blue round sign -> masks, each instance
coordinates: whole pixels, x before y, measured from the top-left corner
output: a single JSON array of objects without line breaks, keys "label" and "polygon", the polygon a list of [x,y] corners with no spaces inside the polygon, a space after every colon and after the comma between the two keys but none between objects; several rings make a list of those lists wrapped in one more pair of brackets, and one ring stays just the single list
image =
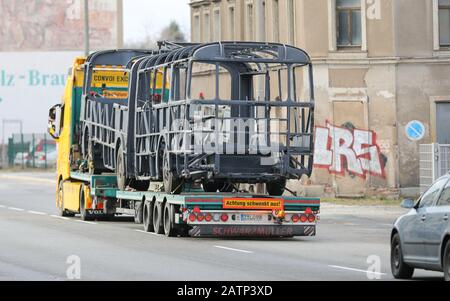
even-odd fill
[{"label": "blue round sign", "polygon": [[406,134],[409,140],[416,141],[423,139],[425,135],[425,130],[426,132],[425,126],[422,122],[415,120],[410,122],[409,122],[407,126],[406,127]]}]

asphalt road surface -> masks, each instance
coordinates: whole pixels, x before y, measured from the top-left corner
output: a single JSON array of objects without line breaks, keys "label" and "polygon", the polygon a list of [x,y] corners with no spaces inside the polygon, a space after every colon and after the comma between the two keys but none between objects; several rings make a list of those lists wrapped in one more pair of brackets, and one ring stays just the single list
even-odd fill
[{"label": "asphalt road surface", "polygon": [[[322,206],[317,237],[285,239],[229,239],[173,238],[142,232],[142,225],[136,225],[126,217],[113,222],[82,222],[77,218],[59,218],[54,203],[56,188],[53,173],[4,173],[0,174],[0,280],[68,280],[73,273],[73,264],[78,262],[81,280],[216,280],[285,280],[289,281],[310,280],[392,280],[389,264],[389,239],[392,222],[405,211],[401,208],[377,207],[352,207],[326,204]],[[443,274],[418,270],[415,274],[416,280],[443,280]]]}]

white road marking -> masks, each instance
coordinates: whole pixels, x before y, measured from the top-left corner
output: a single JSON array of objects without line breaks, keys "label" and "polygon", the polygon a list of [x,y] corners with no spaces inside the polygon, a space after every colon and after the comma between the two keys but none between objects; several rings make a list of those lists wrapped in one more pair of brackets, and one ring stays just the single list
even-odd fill
[{"label": "white road marking", "polygon": [[86,221],[80,220],[76,220],[76,222],[88,224],[92,225],[96,225],[99,223]]},{"label": "white road marking", "polygon": [[367,274],[384,275],[386,275],[386,273],[374,272],[366,270],[352,268],[348,267],[332,265],[329,265],[329,267],[337,269],[345,270],[350,271],[359,272]]},{"label": "white road marking", "polygon": [[18,211],[20,212],[25,211],[24,209],[13,207],[8,207],[9,210]]},{"label": "white road marking", "polygon": [[137,232],[148,234],[150,234],[156,236],[163,236],[165,235],[155,233],[153,232],[147,232],[143,230],[134,230]]},{"label": "white road marking", "polygon": [[6,206],[2,205],[0,205],[0,208],[6,208]]},{"label": "white road marking", "polygon": [[35,211],[29,210],[28,213],[36,215],[48,215],[46,213],[42,212]]},{"label": "white road marking", "polygon": [[69,218],[56,215],[50,215],[51,217],[63,220],[71,220]]},{"label": "white road marking", "polygon": [[244,253],[250,254],[255,252],[252,251],[249,251],[245,250],[232,248],[221,246],[213,246],[216,248],[232,251]]}]

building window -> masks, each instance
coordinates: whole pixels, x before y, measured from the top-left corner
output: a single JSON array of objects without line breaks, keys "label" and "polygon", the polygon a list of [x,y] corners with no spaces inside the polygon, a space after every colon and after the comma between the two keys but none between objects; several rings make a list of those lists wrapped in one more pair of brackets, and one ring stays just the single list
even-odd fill
[{"label": "building window", "polygon": [[214,11],[214,41],[220,41],[221,39],[221,16],[219,8]]},{"label": "building window", "polygon": [[361,10],[361,0],[337,0],[336,7],[337,35],[337,47],[361,47],[362,43],[362,33]]},{"label": "building window", "polygon": [[295,45],[295,13],[294,0],[288,0],[287,5],[288,5],[287,9],[288,15],[288,26],[289,44],[293,45],[294,43]]},{"label": "building window", "polygon": [[229,38],[230,40],[234,40],[235,38],[235,8],[233,7],[229,7]]},{"label": "building window", "polygon": [[201,37],[200,36],[200,15],[194,15],[193,24],[193,41],[196,42],[200,42]]},{"label": "building window", "polygon": [[254,19],[253,4],[249,3],[246,7],[246,19],[247,23],[246,34],[246,39],[251,41],[255,40],[254,33]]},{"label": "building window", "polygon": [[275,42],[279,42],[280,40],[280,32],[279,17],[280,13],[279,8],[279,0],[273,0],[273,41]]},{"label": "building window", "polygon": [[205,13],[204,16],[204,20],[203,37],[203,41],[206,42],[210,42],[211,36],[211,28],[210,19],[210,15],[209,13]]},{"label": "building window", "polygon": [[445,47],[449,47],[450,45],[450,0],[439,0],[439,40],[440,46]]}]

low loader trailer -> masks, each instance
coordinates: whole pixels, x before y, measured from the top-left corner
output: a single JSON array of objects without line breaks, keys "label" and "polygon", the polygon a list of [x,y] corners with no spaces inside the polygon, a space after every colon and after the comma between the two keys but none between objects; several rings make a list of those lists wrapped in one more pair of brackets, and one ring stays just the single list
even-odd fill
[{"label": "low loader trailer", "polygon": [[[49,132],[58,144],[58,151],[56,205],[61,216],[74,216],[79,213],[82,220],[114,219],[117,215],[133,215],[136,223],[143,224],[143,229],[148,232],[153,232],[171,237],[182,236],[205,237],[279,237],[312,236],[316,235],[316,227],[320,211],[320,200],[316,198],[308,198],[293,196],[277,196],[259,195],[241,191],[237,192],[205,192],[194,184],[186,184],[180,194],[165,193],[162,183],[152,182],[149,189],[145,191],[138,191],[131,188],[119,189],[117,174],[101,172],[97,174],[87,171],[86,165],[91,163],[81,161],[80,130],[80,116],[85,68],[93,68],[96,80],[92,83],[96,93],[123,95],[128,94],[128,87],[125,83],[127,69],[126,65],[114,65],[101,68],[96,66],[85,66],[86,58],[80,57],[75,59],[69,75],[61,103],[51,108],[49,114]],[[147,54],[126,50],[115,50],[123,58]]]}]

